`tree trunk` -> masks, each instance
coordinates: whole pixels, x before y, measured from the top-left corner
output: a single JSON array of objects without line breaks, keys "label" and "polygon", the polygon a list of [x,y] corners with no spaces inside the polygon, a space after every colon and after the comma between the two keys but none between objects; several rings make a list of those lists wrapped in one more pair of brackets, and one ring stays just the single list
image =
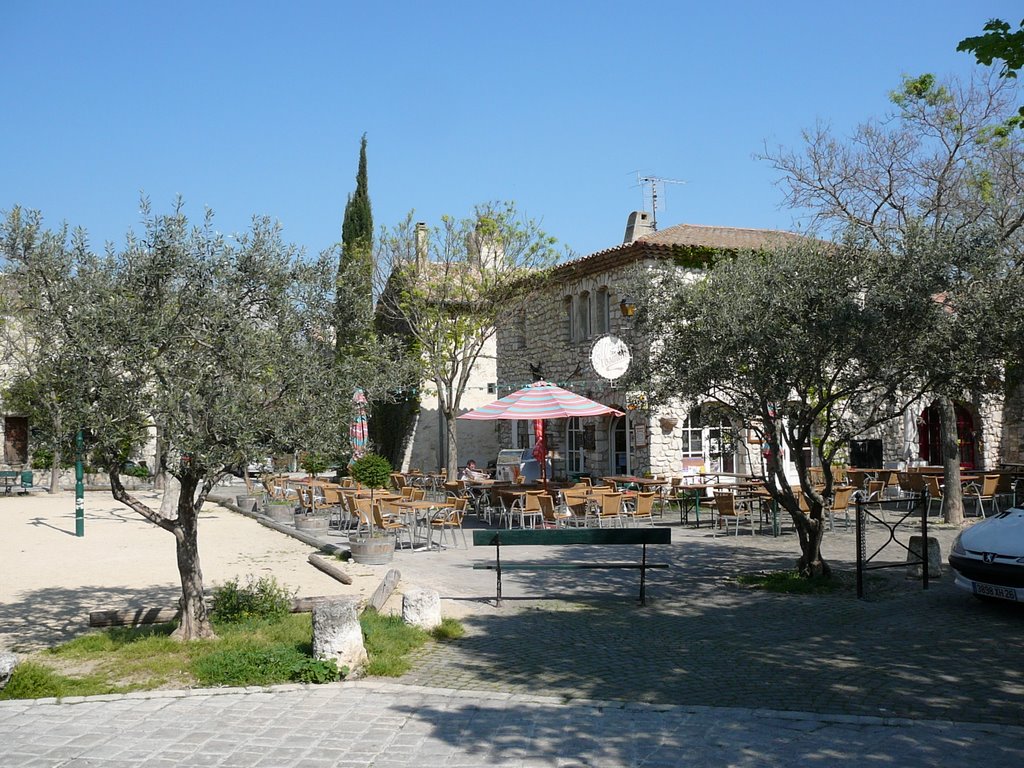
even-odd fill
[{"label": "tree trunk", "polygon": [[49,493],[54,494],[59,493],[60,489],[61,461],[62,458],[59,446],[55,440],[54,442],[53,455],[51,464],[50,473]]},{"label": "tree trunk", "polygon": [[[810,516],[799,511],[791,515],[794,521],[800,543],[801,555],[797,563],[797,569],[800,575],[806,578],[831,576],[831,568],[823,558],[820,551],[824,530],[822,513],[819,505],[813,504]],[[814,517],[814,507],[818,507],[818,515]]]},{"label": "tree trunk", "polygon": [[454,480],[458,475],[458,453],[456,412],[445,409],[444,414],[446,423],[447,441],[447,477]]},{"label": "tree trunk", "polygon": [[53,453],[51,467],[49,489],[49,493],[54,494],[59,493],[60,489],[61,460],[60,441],[62,433],[62,420],[58,411],[53,420],[54,431],[53,448]]},{"label": "tree trunk", "polygon": [[963,504],[960,475],[960,459],[955,408],[953,401],[949,397],[941,396],[936,399],[939,414],[944,481],[943,498],[944,521],[948,523],[962,525],[964,518]]},{"label": "tree trunk", "polygon": [[180,487],[177,509],[177,523],[175,530],[177,564],[182,588],[180,625],[171,636],[183,640],[190,640],[213,637],[214,633],[205,601],[204,587],[197,542],[198,514],[194,502],[198,478],[186,477]]},{"label": "tree trunk", "polygon": [[153,479],[155,490],[164,490],[167,486],[167,475],[165,467],[165,453],[163,443],[163,432],[160,423],[156,421],[155,426],[156,433],[155,438],[155,449]]}]

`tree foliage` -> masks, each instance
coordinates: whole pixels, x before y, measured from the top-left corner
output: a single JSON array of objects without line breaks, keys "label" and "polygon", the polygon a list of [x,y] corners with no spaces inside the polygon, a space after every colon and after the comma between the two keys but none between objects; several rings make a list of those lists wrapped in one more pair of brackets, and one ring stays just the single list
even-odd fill
[{"label": "tree foliage", "polygon": [[[644,298],[639,328],[655,342],[640,378],[649,380],[654,403],[680,399],[693,405],[713,401],[733,414],[744,430],[756,435],[765,448],[767,485],[773,497],[793,517],[801,544],[800,572],[817,576],[829,570],[820,553],[824,511],[833,496],[832,464],[837,452],[852,437],[895,416],[921,392],[915,374],[916,341],[941,310],[931,298],[938,282],[933,263],[910,251],[882,252],[859,243],[834,245],[810,240],[801,245],[771,252],[746,252],[718,260],[706,273],[675,268],[651,281],[651,293]],[[780,448],[787,444],[798,473],[799,488],[792,488],[786,477]],[[825,489],[814,488],[806,458],[813,450],[824,470]],[[910,344],[892,355],[894,328]],[[810,502],[808,512],[799,507],[801,489]]]},{"label": "tree foliage", "polygon": [[477,206],[471,216],[460,220],[446,216],[433,230],[416,229],[411,214],[391,231],[382,233],[378,247],[378,262],[382,287],[379,310],[387,321],[403,325],[422,361],[425,377],[432,382],[448,429],[447,468],[452,477],[458,465],[456,416],[473,367],[496,330],[497,319],[515,301],[556,261],[555,240],[542,231],[536,222],[522,217],[512,203],[490,203]]},{"label": "tree foliage", "polygon": [[339,260],[338,277],[339,284],[351,289],[344,292],[346,301],[339,301],[336,307],[337,351],[339,355],[358,354],[360,345],[366,343],[373,332],[373,299],[372,292],[373,270],[373,224],[371,204],[368,189],[367,159],[366,155],[367,139],[365,133],[361,140],[355,191],[347,200],[343,218],[341,251]]},{"label": "tree foliage", "polygon": [[[1009,23],[999,19],[992,19],[983,26],[984,34],[965,38],[957,46],[958,51],[974,53],[977,61],[986,66],[992,66],[997,60],[1002,62],[999,74],[1005,78],[1017,78],[1017,73],[1024,65],[1024,19],[1018,29],[1012,32]],[[1007,120],[1008,127],[1024,127],[1024,105],[1018,109],[1018,114]]]},{"label": "tree foliage", "polygon": [[[1006,130],[1006,120],[1012,115],[1015,92],[1012,82],[978,71],[966,82],[927,75],[906,78],[891,96],[896,112],[883,119],[863,122],[846,138],[824,126],[805,132],[802,149],[765,151],[764,156],[780,173],[787,204],[810,212],[812,223],[839,234],[849,227],[884,251],[909,250],[947,256],[936,267],[944,277],[944,300],[948,309],[931,328],[931,342],[922,347],[923,360],[932,362],[932,370],[923,372],[942,408],[947,520],[962,521],[956,429],[951,400],[1000,389],[1002,378],[996,374],[1007,355],[1015,321],[1010,304],[980,302],[981,296],[1005,296],[1005,279],[1014,277],[1024,233],[1024,134]],[[965,317],[974,317],[974,325],[963,322]]]},{"label": "tree foliage", "polygon": [[[211,489],[228,467],[243,465],[255,457],[299,449],[340,454],[337,424],[347,422],[355,383],[378,396],[403,377],[387,348],[366,350],[372,361],[335,357],[333,319],[337,285],[333,252],[309,260],[281,239],[279,227],[266,218],[254,218],[251,229],[231,243],[214,230],[212,213],[192,226],[179,205],[168,215],[153,215],[144,200],[143,234],[129,234],[123,247],[98,255],[89,250],[84,234],[65,242],[63,232],[43,232],[40,216],[15,209],[5,220],[3,236],[11,312],[26,335],[42,341],[74,371],[73,390],[79,422],[89,428],[94,455],[108,468],[114,497],[175,537],[183,594],[180,636],[188,639],[212,633],[205,607],[197,535],[199,513]],[[166,493],[162,507],[156,510],[126,491],[119,478],[120,465],[154,430],[163,446],[161,468],[171,475],[180,494]]]}]

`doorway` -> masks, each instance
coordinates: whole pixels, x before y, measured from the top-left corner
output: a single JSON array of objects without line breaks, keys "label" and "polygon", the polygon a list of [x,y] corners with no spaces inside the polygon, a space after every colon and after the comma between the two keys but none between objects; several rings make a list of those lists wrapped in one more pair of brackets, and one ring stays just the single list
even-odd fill
[{"label": "doorway", "polygon": [[[919,457],[931,465],[942,465],[942,460],[939,412],[936,404],[932,403],[929,407],[923,410],[918,419]],[[960,464],[962,469],[973,469],[977,466],[975,428],[973,417],[966,407],[958,402],[954,402],[956,416],[958,441],[960,453]]]}]

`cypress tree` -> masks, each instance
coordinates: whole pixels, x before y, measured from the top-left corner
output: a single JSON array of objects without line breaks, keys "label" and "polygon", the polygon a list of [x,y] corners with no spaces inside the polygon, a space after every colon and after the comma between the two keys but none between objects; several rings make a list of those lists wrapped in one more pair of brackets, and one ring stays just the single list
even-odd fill
[{"label": "cypress tree", "polygon": [[[373,267],[373,226],[371,205],[369,197],[366,152],[367,141],[365,133],[361,140],[355,192],[347,198],[342,227],[342,242],[338,273],[339,284],[346,283],[352,285],[355,290],[337,292],[346,299],[337,301],[335,314],[337,339],[336,349],[338,356],[346,356],[361,344],[373,331],[373,306],[372,289]],[[357,301],[350,301],[352,296],[358,297]]]}]

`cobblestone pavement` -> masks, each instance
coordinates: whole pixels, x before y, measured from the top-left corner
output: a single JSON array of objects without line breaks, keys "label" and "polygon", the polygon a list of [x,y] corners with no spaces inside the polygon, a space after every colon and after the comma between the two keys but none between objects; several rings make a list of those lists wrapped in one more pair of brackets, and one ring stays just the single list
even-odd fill
[{"label": "cobblestone pavement", "polygon": [[796,765],[859,766],[872,765],[1015,768],[1024,761],[1024,728],[994,726],[699,707],[678,707],[579,701],[569,704],[545,697],[448,691],[368,682],[312,687],[299,686],[100,697],[56,703],[48,700],[0,702],[0,764],[7,768],[169,768],[173,766],[217,766],[221,768],[272,768],[440,766],[558,767],[611,766],[791,766]]},{"label": "cobblestone pavement", "polygon": [[[638,576],[632,571],[509,571],[504,574],[506,601],[501,609],[464,616],[465,639],[425,649],[403,681],[423,685],[549,695],[565,700],[594,698],[667,704],[719,706],[1024,725],[1024,668],[1020,665],[1024,605],[981,603],[953,586],[949,570],[926,591],[905,577],[905,567],[868,574],[867,600],[857,600],[853,586],[833,595],[777,595],[741,586],[732,579],[738,573],[791,567],[797,553],[795,537],[710,537],[707,531],[677,530],[673,545],[651,557],[672,562],[672,569],[651,572],[646,609],[636,604]],[[825,556],[852,581],[855,558],[853,529],[827,536]],[[506,562],[556,556],[571,560],[594,552],[518,547],[502,554]],[[954,531],[935,529],[945,557]],[[486,572],[489,586],[474,585],[477,594],[494,594],[494,573]],[[871,533],[869,552],[884,541],[878,525]],[[888,560],[904,561],[905,550],[883,553]],[[493,552],[472,552],[476,559],[493,558]]]},{"label": "cobblestone pavement", "polygon": [[[505,606],[493,607],[494,574],[470,566],[494,557],[490,548],[395,554],[403,585],[433,586],[460,611],[467,634],[463,639],[429,645],[417,654],[413,669],[396,684],[371,680],[325,686],[154,693],[34,702],[0,702],[0,768],[114,766],[399,766],[581,766],[780,765],[1018,766],[1024,764],[1024,671],[1020,666],[1021,606],[980,603],[952,586],[949,571],[926,592],[898,568],[869,574],[867,600],[857,600],[851,587],[831,595],[772,595],[739,585],[736,574],[791,567],[798,551],[794,536],[712,536],[708,529],[676,529],[673,543],[651,557],[672,563],[671,570],[651,572],[648,607],[636,605],[637,574],[618,571],[522,571],[505,573]],[[609,558],[600,548],[521,548],[506,552],[508,560]],[[824,556],[848,578],[854,563],[853,531],[837,531],[825,540]],[[955,531],[934,529],[945,556]],[[885,538],[876,526],[867,547],[872,552]],[[629,553],[612,550],[611,559],[629,559]],[[892,551],[887,560],[903,561],[902,551]]]}]

